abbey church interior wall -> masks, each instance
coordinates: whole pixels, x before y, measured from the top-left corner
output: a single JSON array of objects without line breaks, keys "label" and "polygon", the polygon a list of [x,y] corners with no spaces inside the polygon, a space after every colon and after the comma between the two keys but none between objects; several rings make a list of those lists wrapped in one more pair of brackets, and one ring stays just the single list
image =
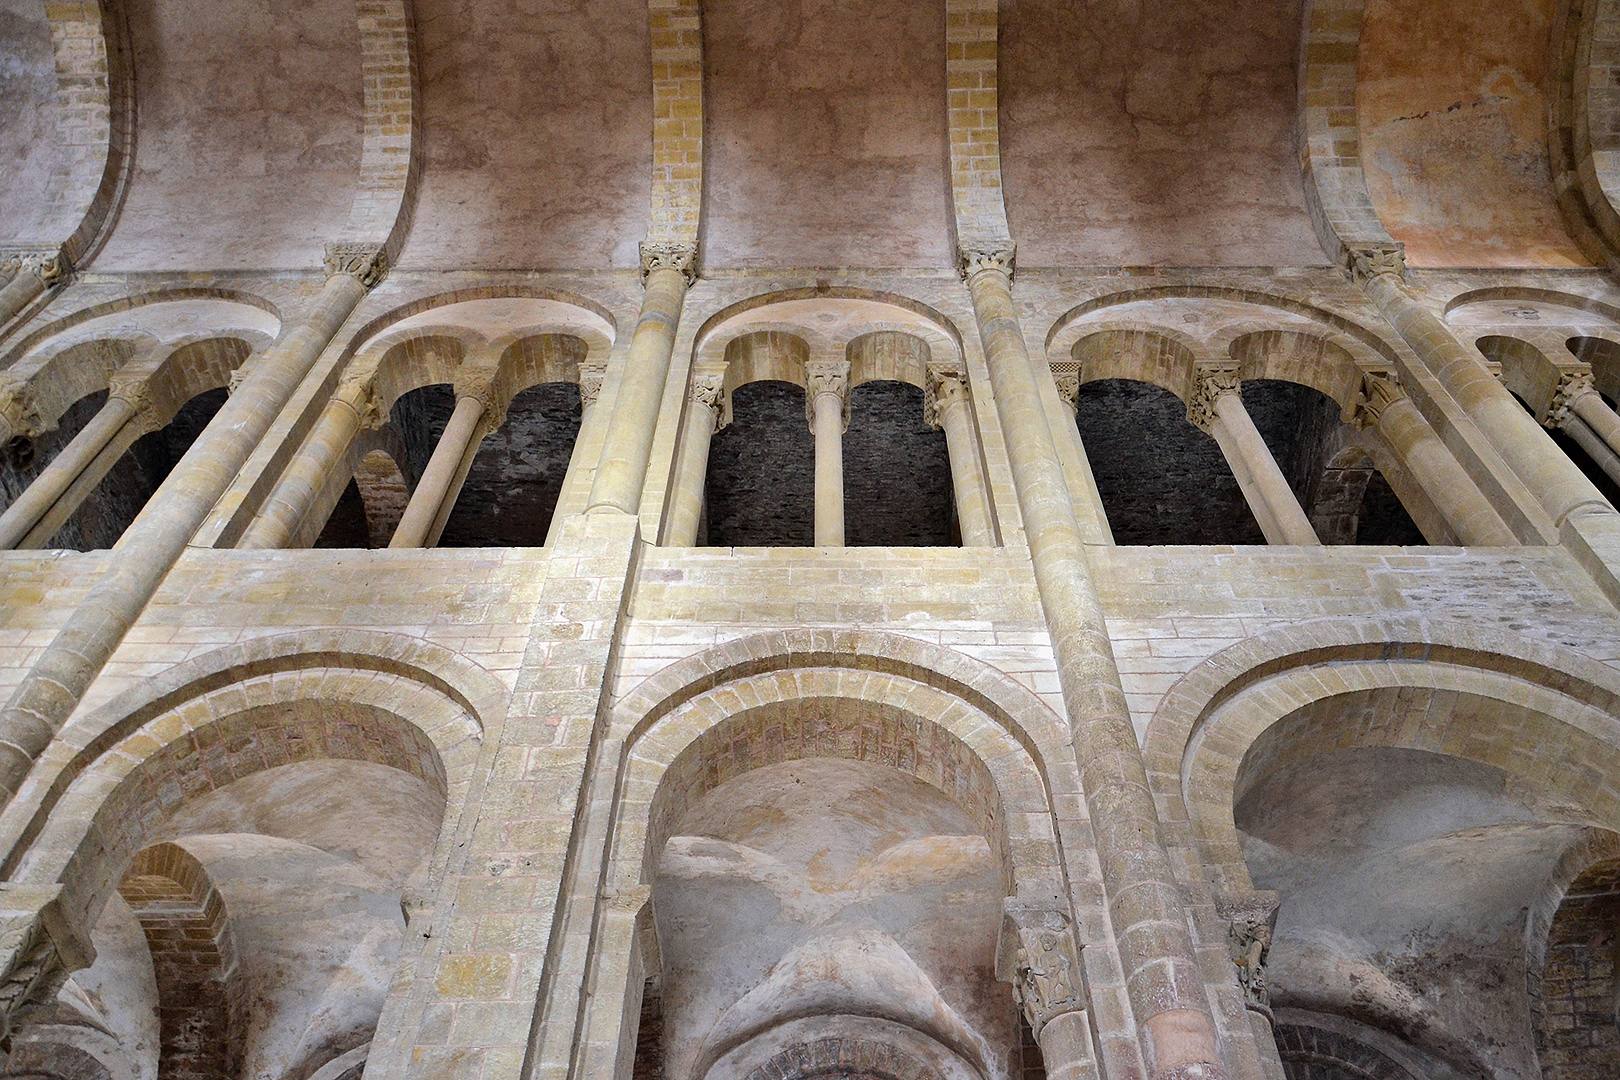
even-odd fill
[{"label": "abbey church interior wall", "polygon": [[0,0],[0,1076],[53,1080],[1601,1080],[1620,1066],[1620,298],[1610,0],[1159,4],[907,0],[848,6],[730,0],[230,3]]}]

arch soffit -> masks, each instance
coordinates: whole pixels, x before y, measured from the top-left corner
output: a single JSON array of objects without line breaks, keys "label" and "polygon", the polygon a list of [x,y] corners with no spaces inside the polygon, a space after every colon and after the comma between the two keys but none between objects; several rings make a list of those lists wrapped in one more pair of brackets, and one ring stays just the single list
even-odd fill
[{"label": "arch soffit", "polygon": [[[8,353],[3,367],[14,367],[49,345],[54,350],[58,338],[66,345],[99,336],[114,337],[121,331],[136,330],[161,340],[202,332],[218,335],[222,333],[249,332],[276,338],[282,327],[282,313],[272,302],[250,293],[216,288],[164,289],[127,296],[83,308],[44,325],[25,336]],[[161,311],[160,305],[184,304],[192,316],[190,322],[170,331],[161,330],[162,325],[175,310]],[[199,324],[197,316],[211,310],[232,313],[233,318]]]},{"label": "arch soffit", "polygon": [[[1114,329],[1135,329],[1179,337],[1201,358],[1224,359],[1234,339],[1261,330],[1290,330],[1324,339],[1345,349],[1360,362],[1381,368],[1394,364],[1399,351],[1393,340],[1350,318],[1304,302],[1256,290],[1200,286],[1167,286],[1104,295],[1070,309],[1054,321],[1045,338],[1049,362],[1068,361],[1074,344],[1098,326]],[[1174,326],[1166,316],[1191,314],[1217,304],[1231,308],[1225,316],[1193,331],[1186,321]],[[1118,310],[1127,306],[1134,308],[1129,312]]]},{"label": "arch soffit", "polygon": [[[8,853],[0,872],[11,872],[36,841],[65,818],[55,809],[98,763],[115,759],[132,767],[158,748],[141,732],[156,727],[179,730],[219,718],[198,706],[213,695],[224,707],[247,701],[236,689],[254,681],[273,694],[298,691],[299,679],[322,680],[322,671],[337,671],[361,677],[344,682],[351,692],[370,679],[384,696],[378,705],[391,712],[395,706],[383,687],[414,698],[419,708],[434,711],[444,719],[437,741],[433,732],[423,732],[443,758],[448,751],[464,754],[464,744],[481,742],[487,733],[498,732],[511,696],[505,684],[472,660],[437,643],[402,634],[348,629],[300,631],[254,638],[180,663],[64,728],[58,739],[65,752],[51,772],[36,766],[18,797],[0,815],[0,839]],[[449,776],[452,789],[466,779]]]},{"label": "arch soffit", "polygon": [[760,331],[775,331],[801,337],[809,347],[811,355],[843,359],[850,342],[873,332],[886,331],[916,336],[927,344],[935,360],[961,361],[962,356],[961,333],[942,313],[916,301],[894,294],[849,288],[820,289],[806,288],[759,295],[733,304],[708,318],[696,333],[694,361],[719,363],[725,359],[726,346],[736,338]]},{"label": "arch soffit", "polygon": [[390,345],[417,336],[454,334],[457,330],[470,332],[481,343],[491,342],[517,330],[521,336],[549,333],[574,334],[587,342],[592,359],[604,359],[618,336],[617,322],[606,307],[580,294],[550,288],[517,286],[493,286],[440,293],[402,305],[372,319],[352,337],[346,352],[349,356],[369,354],[386,334]]}]

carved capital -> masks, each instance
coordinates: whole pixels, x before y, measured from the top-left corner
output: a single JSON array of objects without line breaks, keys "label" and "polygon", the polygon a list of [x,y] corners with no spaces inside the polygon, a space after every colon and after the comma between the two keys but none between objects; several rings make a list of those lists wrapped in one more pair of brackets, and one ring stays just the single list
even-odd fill
[{"label": "carved capital", "polygon": [[1229,393],[1241,394],[1241,380],[1236,369],[1214,368],[1197,368],[1194,373],[1195,382],[1187,403],[1189,423],[1210,434],[1215,419],[1217,399],[1222,395]]},{"label": "carved capital", "polygon": [[1078,370],[1072,371],[1053,369],[1053,376],[1057,391],[1071,413],[1077,412],[1080,383],[1080,376]]},{"label": "carved capital", "polygon": [[354,277],[367,289],[374,288],[383,278],[389,269],[387,256],[381,245],[355,244],[327,244],[325,250],[325,268],[329,275],[345,274]]},{"label": "carved capital", "polygon": [[1364,373],[1361,389],[1354,404],[1351,423],[1361,431],[1377,426],[1386,408],[1407,396],[1398,377],[1392,372],[1379,373]]},{"label": "carved capital", "polygon": [[722,428],[730,421],[730,412],[725,387],[726,363],[704,363],[696,365],[689,390],[689,397],[695,409],[706,409],[712,418],[715,430]]},{"label": "carved capital", "polygon": [[607,366],[606,361],[587,361],[579,364],[579,384],[582,414],[593,406],[599,397],[605,377]]},{"label": "carved capital", "polygon": [[1272,1015],[1264,965],[1267,960],[1279,904],[1278,894],[1271,892],[1261,892],[1217,903],[1218,913],[1229,923],[1228,947],[1244,997],[1246,1007],[1271,1019]]},{"label": "carved capital", "polygon": [[1007,899],[1004,904],[1003,952],[1011,945],[1016,953],[1011,958],[1014,991],[1033,1032],[1037,1035],[1050,1020],[1065,1013],[1085,1010],[1086,1004],[1079,964],[1079,945],[1074,939],[1068,915],[1054,906]]},{"label": "carved capital", "polygon": [[983,271],[992,270],[1005,274],[1010,284],[1015,274],[1016,244],[1009,242],[1003,245],[976,247],[959,247],[957,265],[958,272],[964,282],[971,280],[975,275]]},{"label": "carved capital", "polygon": [[387,422],[387,417],[383,412],[376,393],[375,380],[376,370],[364,370],[345,375],[338,389],[337,398],[349,406],[355,413],[361,426],[370,430],[379,430]]},{"label": "carved capital", "polygon": [[848,382],[850,367],[848,361],[836,360],[812,361],[805,365],[807,422],[814,428],[816,403],[817,398],[830,394],[835,395],[840,399],[843,418],[846,425],[848,421]]},{"label": "carved capital", "polygon": [[925,423],[938,430],[941,426],[941,416],[948,407],[958,403],[965,404],[968,399],[967,381],[965,373],[960,364],[952,362],[931,362],[927,366],[928,391],[925,395],[924,404]]},{"label": "carved capital", "polygon": [[151,372],[132,373],[118,370],[109,378],[108,399],[124,401],[134,412],[136,421],[147,433],[163,426],[159,420],[150,382]]},{"label": "carved capital", "polygon": [[1360,247],[1346,247],[1341,257],[1341,267],[1356,285],[1362,286],[1375,277],[1390,273],[1398,278],[1405,278],[1406,266],[1403,244],[1396,243],[1389,245],[1376,245]]},{"label": "carved capital", "polygon": [[674,270],[682,274],[689,287],[697,280],[696,260],[697,256],[697,244],[690,242],[644,241],[639,245],[641,277],[644,285],[654,270]]},{"label": "carved capital", "polygon": [[1591,371],[1563,372],[1555,389],[1544,424],[1547,428],[1562,429],[1573,416],[1573,405],[1584,395],[1597,393]]},{"label": "carved capital", "polygon": [[64,282],[71,276],[72,266],[59,249],[18,247],[0,250],[0,271],[8,278],[25,272],[39,278],[46,287],[53,287]]},{"label": "carved capital", "polygon": [[9,428],[8,439],[19,439],[32,440],[54,427],[44,416],[30,382],[24,378],[8,374],[0,374],[0,418]]},{"label": "carved capital", "polygon": [[94,951],[70,930],[56,905],[62,886],[7,883],[0,885],[0,1038],[15,1028],[20,1015],[31,1007],[51,1004],[70,972],[91,963]]}]

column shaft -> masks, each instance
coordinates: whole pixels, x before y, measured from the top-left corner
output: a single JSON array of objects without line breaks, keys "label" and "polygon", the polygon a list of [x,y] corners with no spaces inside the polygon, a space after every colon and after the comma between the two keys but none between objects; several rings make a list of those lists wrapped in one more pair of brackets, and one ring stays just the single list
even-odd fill
[{"label": "column shaft", "polygon": [[1075,505],[1076,515],[1085,543],[1110,546],[1115,543],[1107,516],[1083,440],[1078,429],[1078,376],[1058,377],[1050,392],[1043,386],[1043,398],[1049,421],[1054,429],[1054,441]]},{"label": "column shaft", "polygon": [[[114,397],[109,399],[91,420],[46,467],[0,517],[0,550],[42,546],[54,534],[55,528],[36,545],[25,542],[58,504],[70,501],[64,499],[80,478],[89,474],[92,465],[136,415],[136,408],[123,398]],[[58,515],[64,521],[106,472],[104,468],[95,473],[89,485]]]},{"label": "column shaft", "polygon": [[442,531],[445,505],[459,489],[458,476],[464,478],[463,461],[475,446],[486,409],[485,402],[471,396],[457,398],[454,410],[415,489],[390,543],[389,548],[410,548],[427,546],[435,540],[437,532]]},{"label": "column shaft", "polygon": [[325,348],[365,294],[367,286],[348,273],[330,275],[308,316],[251,366],[249,375],[195,442],[115,546],[98,579],[0,711],[0,788],[7,800],[16,793],[35,758],[45,749],[180,555],[206,515]]},{"label": "column shaft", "polygon": [[833,392],[819,392],[814,396],[814,521],[815,547],[842,547],[845,542],[844,498],[842,448],[843,430],[843,400],[840,394]]},{"label": "column shaft", "polygon": [[1513,546],[1519,542],[1412,402],[1403,396],[1384,407],[1377,420],[1378,429],[1402,460],[1461,542],[1466,545]]},{"label": "column shaft", "polygon": [[364,420],[367,400],[371,391],[370,381],[346,381],[327,406],[293,459],[284,471],[261,509],[236,546],[243,549],[269,549],[285,547],[297,536],[316,500],[326,488],[331,475],[344,459]]},{"label": "column shaft", "polygon": [[1620,485],[1620,459],[1608,443],[1581,418],[1577,416],[1568,418],[1562,428],[1577,443],[1593,462],[1599,466],[1611,479]]},{"label": "column shaft", "polygon": [[680,313],[689,281],[684,271],[656,265],[648,273],[643,301],[622,379],[609,421],[587,508],[614,508],[630,514],[638,513]]},{"label": "column shaft", "polygon": [[966,402],[958,395],[939,402],[938,419],[946,439],[959,527],[963,545],[970,547],[987,547],[996,545],[995,532],[983,467],[972,428],[972,419]]},{"label": "column shaft", "polygon": [[1216,393],[1211,430],[1228,461],[1269,544],[1319,545],[1320,541],[1303,509],[1243,404],[1240,393],[1234,389]]},{"label": "column shaft", "polygon": [[665,546],[689,547],[695,545],[703,506],[709,450],[720,416],[718,402],[709,405],[700,398],[694,398],[683,429],[681,445],[678,451],[674,487],[670,501],[664,541]]},{"label": "column shaft", "polygon": [[1620,417],[1603,400],[1594,389],[1575,397],[1569,408],[1615,453],[1620,455]]},{"label": "column shaft", "polygon": [[1084,1011],[1075,1010],[1055,1015],[1040,1028],[1037,1037],[1047,1080],[1098,1080],[1097,1065],[1093,1053],[1087,1017]]},{"label": "column shaft", "polygon": [[40,274],[25,266],[14,275],[0,290],[0,327],[7,323],[22,311],[49,287],[48,283]]},{"label": "column shaft", "polygon": [[1174,873],[1160,836],[1159,823],[1099,599],[1089,571],[1081,536],[1010,290],[1010,281],[1000,256],[970,257],[968,282],[1004,432],[1042,604],[1051,637],[1123,971],[1150,1080],[1197,1076],[1204,1080],[1225,1080],[1216,1028]]}]

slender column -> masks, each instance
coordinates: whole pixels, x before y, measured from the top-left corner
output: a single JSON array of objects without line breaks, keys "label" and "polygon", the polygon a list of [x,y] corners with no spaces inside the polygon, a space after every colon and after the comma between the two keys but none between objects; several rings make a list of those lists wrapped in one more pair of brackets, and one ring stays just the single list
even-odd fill
[{"label": "slender column", "polygon": [[476,448],[487,410],[486,401],[475,395],[464,393],[458,397],[452,414],[417,485],[389,544],[389,548],[408,548],[428,546],[435,542],[448,514],[446,504],[459,489],[458,479],[465,477],[463,463]]},{"label": "slender column", "polygon": [[1067,437],[1058,441],[1058,448],[1066,476],[1077,505],[1077,516],[1087,543],[1114,545],[1114,540],[1101,497],[1077,423],[1080,380],[1078,372],[1062,374],[1054,373],[1054,385],[1065,412]]},{"label": "slender column", "polygon": [[1611,458],[1620,453],[1620,417],[1606,403],[1596,389],[1590,371],[1562,374],[1554,395],[1545,425],[1550,428],[1563,428],[1579,441],[1581,437],[1573,430],[1574,423],[1582,424],[1608,448]]},{"label": "slender column", "polygon": [[556,543],[563,523],[570,514],[577,513],[584,506],[587,461],[590,448],[596,445],[596,431],[602,420],[597,404],[605,379],[607,364],[604,359],[581,362],[579,369],[579,387],[581,402],[581,421],[558,500],[553,512],[544,543],[548,548]]},{"label": "slender column", "polygon": [[927,423],[944,432],[952,475],[953,491],[963,546],[972,547],[996,546],[996,538],[988,491],[969,404],[966,377],[959,364],[928,364],[929,393],[925,399]]},{"label": "slender column", "polygon": [[1097,1080],[1098,1072],[1086,1011],[1087,1007],[1076,946],[1067,915],[1057,910],[1031,907],[1009,900],[1006,906],[1018,940],[1013,983],[1018,1002],[1037,1041],[1048,1080]]},{"label": "slender column", "polygon": [[1578,444],[1591,460],[1601,468],[1611,479],[1620,485],[1620,458],[1598,434],[1581,419],[1577,417],[1571,417],[1563,424],[1563,430]]},{"label": "slender column", "polygon": [[59,251],[35,251],[14,254],[16,269],[13,275],[0,291],[0,327],[8,322],[48,289],[66,281],[71,272],[71,267]]},{"label": "slender column", "polygon": [[1354,421],[1358,429],[1375,428],[1396,452],[1451,529],[1464,545],[1493,546],[1515,546],[1518,541],[1406,394],[1397,377],[1392,374],[1366,374]]},{"label": "slender column", "polygon": [[268,549],[286,547],[298,533],[320,495],[326,490],[333,471],[340,466],[361,427],[379,428],[383,422],[374,394],[375,368],[347,375],[237,546],[244,549]]},{"label": "slender column", "polygon": [[1225,1080],[1216,1027],[1174,872],[1161,837],[1158,819],[1100,603],[1010,289],[1013,253],[1010,245],[998,251],[963,251],[960,266],[969,288],[1003,428],[1043,610],[1048,625],[1124,976],[1150,1080]]},{"label": "slender column", "polygon": [[0,791],[8,801],[17,792],[34,759],[45,749],[170,570],[205,517],[323,351],[372,285],[381,279],[387,263],[380,248],[328,246],[328,277],[309,313],[255,363],[251,374],[205,429],[117,543],[100,576],[0,711]]},{"label": "slender column", "polygon": [[1207,370],[1188,401],[1188,421],[1215,437],[1269,543],[1283,545],[1320,545],[1318,536],[1243,404],[1240,381],[1235,370]]},{"label": "slender column", "polygon": [[86,426],[59,453],[0,518],[0,549],[34,549],[43,548],[136,439],[157,427],[143,379],[120,382],[115,375],[107,401]]},{"label": "slender column", "polygon": [[644,297],[595,476],[586,512],[607,507],[634,514],[638,512],[681,309],[687,289],[695,279],[696,244],[642,242],[641,251]]},{"label": "slender column", "polygon": [[664,542],[665,546],[689,547],[695,544],[703,505],[709,450],[713,434],[722,426],[724,419],[724,379],[726,363],[701,364],[694,373],[688,397],[689,405],[679,448]]},{"label": "slender column", "polygon": [[847,394],[849,363],[841,361],[812,361],[806,368],[809,419],[814,436],[814,519],[815,547],[842,547],[845,541],[842,439],[846,424]]}]

